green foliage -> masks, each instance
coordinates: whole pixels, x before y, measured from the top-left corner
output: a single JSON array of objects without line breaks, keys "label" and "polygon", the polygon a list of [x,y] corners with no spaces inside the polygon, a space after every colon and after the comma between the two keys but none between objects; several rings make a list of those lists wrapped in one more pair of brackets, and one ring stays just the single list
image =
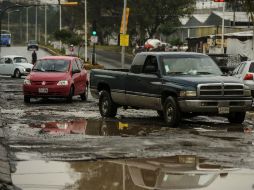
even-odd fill
[{"label": "green foliage", "polygon": [[181,38],[175,38],[170,40],[170,44],[174,46],[179,46],[183,45],[183,42],[179,39]]},{"label": "green foliage", "polygon": [[78,35],[71,31],[67,30],[63,30],[59,31],[59,30],[55,32],[54,35],[54,36],[56,40],[60,40],[64,43],[68,44],[79,45],[82,41],[82,37]]}]

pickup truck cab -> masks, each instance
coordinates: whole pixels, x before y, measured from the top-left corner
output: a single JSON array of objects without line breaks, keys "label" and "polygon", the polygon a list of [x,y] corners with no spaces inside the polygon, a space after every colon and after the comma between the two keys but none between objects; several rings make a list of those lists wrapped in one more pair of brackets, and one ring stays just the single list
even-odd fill
[{"label": "pickup truck cab", "polygon": [[177,126],[184,115],[219,115],[227,117],[230,123],[242,123],[245,118],[246,111],[251,109],[252,101],[251,92],[249,88],[237,79],[229,76],[223,76],[221,71],[214,61],[207,55],[197,53],[175,52],[144,52],[136,55],[129,71],[124,69],[108,70],[96,69],[91,71],[90,79],[90,87],[92,96],[99,98],[99,108],[100,112],[103,117],[114,117],[117,113],[117,108],[121,106],[127,107],[150,109],[157,110],[158,114],[163,117],[166,123],[170,126]]}]

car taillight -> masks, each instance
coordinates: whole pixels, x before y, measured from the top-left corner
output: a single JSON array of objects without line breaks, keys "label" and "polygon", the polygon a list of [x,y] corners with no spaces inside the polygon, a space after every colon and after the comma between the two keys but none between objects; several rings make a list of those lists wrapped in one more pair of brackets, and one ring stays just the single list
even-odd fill
[{"label": "car taillight", "polygon": [[253,74],[251,73],[247,73],[244,78],[244,80],[253,80]]}]

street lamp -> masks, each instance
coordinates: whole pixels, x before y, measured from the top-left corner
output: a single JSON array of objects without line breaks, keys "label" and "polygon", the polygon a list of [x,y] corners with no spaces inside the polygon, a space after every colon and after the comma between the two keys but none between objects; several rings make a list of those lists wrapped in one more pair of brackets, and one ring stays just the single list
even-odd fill
[{"label": "street lamp", "polygon": [[28,9],[32,7],[30,6],[31,7],[26,7],[26,40],[28,43],[29,30],[28,31],[29,23],[29,12],[28,11],[30,10]]},{"label": "street lamp", "polygon": [[9,22],[10,24],[10,13],[17,12],[21,11],[19,10],[12,10],[14,11],[9,11],[7,12],[7,16],[8,20],[7,18],[8,22],[7,28],[9,28],[6,30],[10,31],[9,24],[10,26]]}]

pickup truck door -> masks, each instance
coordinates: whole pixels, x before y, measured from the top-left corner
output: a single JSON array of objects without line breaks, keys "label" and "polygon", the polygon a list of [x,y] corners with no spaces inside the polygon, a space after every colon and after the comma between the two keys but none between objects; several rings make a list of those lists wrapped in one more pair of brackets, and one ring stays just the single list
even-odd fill
[{"label": "pickup truck door", "polygon": [[127,75],[126,84],[126,97],[128,105],[135,107],[161,110],[161,97],[160,93],[161,93],[162,80],[158,75],[158,71],[159,71],[158,67],[157,58],[154,56],[148,56],[145,62],[142,70],[141,73],[130,73]]}]

